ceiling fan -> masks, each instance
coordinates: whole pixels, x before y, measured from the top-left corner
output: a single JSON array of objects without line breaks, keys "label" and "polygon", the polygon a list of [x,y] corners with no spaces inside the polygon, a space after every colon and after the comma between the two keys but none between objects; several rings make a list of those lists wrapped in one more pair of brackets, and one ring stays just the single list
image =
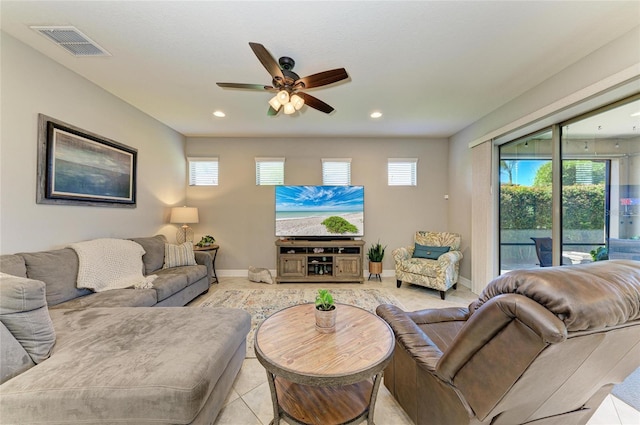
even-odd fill
[{"label": "ceiling fan", "polygon": [[278,63],[262,44],[250,42],[250,46],[256,56],[272,77],[272,85],[249,84],[239,83],[216,83],[220,87],[276,92],[275,96],[269,101],[269,109],[267,114],[271,116],[276,115],[282,106],[285,114],[291,114],[298,110],[305,104],[329,115],[335,108],[301,90],[320,87],[349,78],[345,68],[334,69],[314,74],[301,78],[292,70],[295,64],[294,60],[289,57],[280,57]]}]

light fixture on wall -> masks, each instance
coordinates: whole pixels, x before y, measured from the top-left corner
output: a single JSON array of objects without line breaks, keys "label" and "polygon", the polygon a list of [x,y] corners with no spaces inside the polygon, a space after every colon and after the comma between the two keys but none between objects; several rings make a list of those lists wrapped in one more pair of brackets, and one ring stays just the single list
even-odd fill
[{"label": "light fixture on wall", "polygon": [[193,242],[193,230],[187,225],[191,223],[199,223],[198,209],[194,207],[175,207],[171,209],[170,223],[183,224],[176,234],[176,239],[179,244],[186,242],[186,241]]}]

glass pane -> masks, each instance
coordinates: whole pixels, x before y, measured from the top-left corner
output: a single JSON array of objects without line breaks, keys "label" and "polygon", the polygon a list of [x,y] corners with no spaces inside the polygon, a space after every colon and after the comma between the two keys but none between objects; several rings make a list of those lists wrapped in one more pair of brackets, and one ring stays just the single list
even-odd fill
[{"label": "glass pane", "polygon": [[[501,274],[509,270],[539,267],[550,259],[550,254],[545,249],[549,244],[552,226],[551,167],[551,130],[512,142],[501,146],[499,166],[500,178],[499,208],[500,264]],[[542,244],[542,257],[538,256],[533,237]]]},{"label": "glass pane", "polygon": [[393,160],[389,159],[388,164],[388,186],[417,186],[417,160]]},{"label": "glass pane", "polygon": [[256,185],[280,185],[284,184],[284,161],[256,161]]},{"label": "glass pane", "polygon": [[563,170],[562,187],[562,238],[563,264],[576,264],[613,258],[640,259],[640,151],[640,101],[636,100],[562,127],[562,166]]}]

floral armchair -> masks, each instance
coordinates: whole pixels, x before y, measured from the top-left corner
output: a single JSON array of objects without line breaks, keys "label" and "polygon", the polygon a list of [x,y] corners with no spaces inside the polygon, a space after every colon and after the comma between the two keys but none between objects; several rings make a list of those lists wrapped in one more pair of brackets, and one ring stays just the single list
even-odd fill
[{"label": "floral armchair", "polygon": [[442,299],[444,300],[446,291],[452,287],[456,290],[459,273],[459,263],[463,256],[459,250],[461,239],[461,235],[455,233],[443,232],[418,231],[415,235],[415,242],[414,246],[395,249],[392,253],[395,263],[397,285],[398,289],[403,281],[414,284],[438,290]]}]

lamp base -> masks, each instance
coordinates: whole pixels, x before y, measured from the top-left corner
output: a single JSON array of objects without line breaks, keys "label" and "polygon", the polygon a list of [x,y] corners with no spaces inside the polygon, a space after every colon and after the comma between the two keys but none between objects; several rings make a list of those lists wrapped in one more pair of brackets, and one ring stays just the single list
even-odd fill
[{"label": "lamp base", "polygon": [[188,241],[193,242],[194,235],[193,231],[190,227],[186,226],[182,227],[177,231],[176,236],[176,240],[179,245]]}]

